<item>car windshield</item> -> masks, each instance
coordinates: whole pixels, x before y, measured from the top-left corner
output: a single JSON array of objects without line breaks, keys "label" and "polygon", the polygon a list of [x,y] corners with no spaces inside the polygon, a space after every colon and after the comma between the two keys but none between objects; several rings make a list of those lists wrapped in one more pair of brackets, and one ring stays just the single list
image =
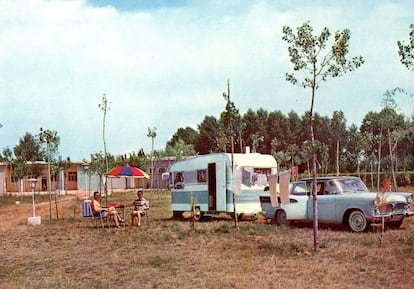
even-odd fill
[{"label": "car windshield", "polygon": [[370,191],[368,189],[363,182],[359,179],[337,179],[332,181],[331,180],[330,185],[335,189],[337,193],[344,192],[366,191]]}]

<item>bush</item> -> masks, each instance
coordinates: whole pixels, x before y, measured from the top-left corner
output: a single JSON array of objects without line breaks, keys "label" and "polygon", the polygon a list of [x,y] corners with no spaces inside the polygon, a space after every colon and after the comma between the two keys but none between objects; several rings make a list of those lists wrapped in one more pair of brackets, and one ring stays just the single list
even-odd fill
[{"label": "bush", "polygon": [[407,186],[411,184],[411,179],[409,178],[413,175],[407,172],[405,172],[403,173],[397,174],[396,178],[397,184],[397,186]]}]

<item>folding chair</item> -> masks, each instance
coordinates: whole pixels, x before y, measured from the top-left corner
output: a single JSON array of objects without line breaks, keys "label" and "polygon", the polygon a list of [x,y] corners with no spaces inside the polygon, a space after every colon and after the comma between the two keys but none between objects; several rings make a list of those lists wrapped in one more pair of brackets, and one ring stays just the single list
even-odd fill
[{"label": "folding chair", "polygon": [[91,207],[91,200],[85,200],[81,202],[81,214],[82,224],[85,219],[89,219],[94,223],[94,227],[97,228],[98,227],[98,223],[99,221],[103,229],[105,227],[104,220],[108,221],[107,222],[108,228],[109,226],[109,221],[107,217],[97,217],[93,215]]},{"label": "folding chair", "polygon": [[[140,213],[141,215],[141,219],[144,223],[146,226],[149,215],[149,209],[146,210]],[[137,218],[138,218],[138,216],[134,217]],[[137,220],[137,224],[138,226],[138,222]]]},{"label": "folding chair", "polygon": [[93,220],[93,216],[92,211],[90,205],[91,200],[85,200],[81,202],[80,208],[81,212],[81,216],[82,226],[85,225],[83,224],[85,220]]},{"label": "folding chair", "polygon": [[144,211],[141,216],[141,219],[144,220],[144,223],[146,226],[149,215],[149,209],[148,209]]}]

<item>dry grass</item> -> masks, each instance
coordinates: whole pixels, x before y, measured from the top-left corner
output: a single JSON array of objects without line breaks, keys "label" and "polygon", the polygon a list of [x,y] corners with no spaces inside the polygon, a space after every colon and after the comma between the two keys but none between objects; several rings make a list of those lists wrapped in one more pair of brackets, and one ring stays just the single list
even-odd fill
[{"label": "dry grass", "polygon": [[[26,226],[26,218],[31,215],[30,198],[19,205],[14,205],[14,199],[1,198],[0,255],[0,288],[299,288],[412,288],[414,283],[414,218],[405,220],[400,230],[386,230],[382,246],[380,240],[380,234],[371,233],[355,234],[339,227],[320,227],[320,252],[313,255],[313,232],[311,226],[299,225],[288,228],[250,222],[241,222],[237,231],[232,221],[223,219],[197,223],[193,231],[190,221],[170,219],[171,213],[169,209],[170,193],[164,192],[145,196],[151,199],[151,212],[148,224],[140,228],[128,226],[119,230],[114,228],[94,229],[89,221],[84,228],[78,215],[80,200],[75,197],[60,197],[59,209],[60,219],[49,223],[49,207],[47,202],[36,205],[37,215],[42,215],[42,226]],[[116,194],[111,200],[133,200],[134,193]]]}]

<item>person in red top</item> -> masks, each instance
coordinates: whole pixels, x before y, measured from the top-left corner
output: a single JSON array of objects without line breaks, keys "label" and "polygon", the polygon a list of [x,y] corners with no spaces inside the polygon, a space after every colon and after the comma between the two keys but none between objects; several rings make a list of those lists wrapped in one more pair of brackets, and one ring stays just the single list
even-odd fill
[{"label": "person in red top", "polygon": [[112,216],[115,222],[117,228],[119,228],[120,227],[119,222],[119,216],[117,210],[113,207],[106,208],[102,208],[100,204],[100,193],[96,191],[95,190],[91,206],[92,212],[95,217],[107,217]]}]

